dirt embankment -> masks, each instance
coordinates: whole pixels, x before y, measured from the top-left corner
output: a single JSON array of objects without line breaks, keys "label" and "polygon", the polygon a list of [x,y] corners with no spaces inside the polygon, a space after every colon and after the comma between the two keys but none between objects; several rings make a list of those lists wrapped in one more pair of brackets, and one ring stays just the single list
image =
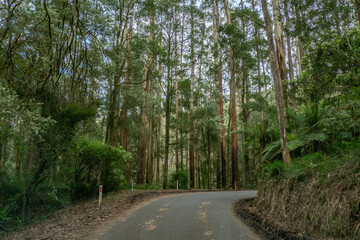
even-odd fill
[{"label": "dirt embankment", "polygon": [[163,191],[148,191],[122,192],[110,194],[104,197],[101,212],[98,211],[98,201],[97,199],[80,202],[70,205],[61,210],[57,211],[54,215],[47,219],[37,222],[25,227],[21,228],[14,232],[5,235],[3,239],[90,239],[113,224],[117,220],[125,218],[135,209],[152,200],[172,194],[180,194],[188,191],[161,190]]},{"label": "dirt embankment", "polygon": [[268,239],[360,239],[360,170],[359,165],[351,168],[336,170],[331,173],[323,174],[317,174],[307,180],[291,179],[281,179],[268,181],[264,183],[259,187],[257,196],[254,200],[235,204],[236,211],[243,219],[262,233]]},{"label": "dirt embankment", "polygon": [[297,232],[292,232],[286,229],[284,229],[273,223],[271,219],[267,219],[262,216],[258,214],[252,205],[255,199],[248,199],[246,200],[240,200],[234,204],[234,210],[235,214],[245,222],[252,228],[266,239],[273,240],[300,240],[307,239]]}]

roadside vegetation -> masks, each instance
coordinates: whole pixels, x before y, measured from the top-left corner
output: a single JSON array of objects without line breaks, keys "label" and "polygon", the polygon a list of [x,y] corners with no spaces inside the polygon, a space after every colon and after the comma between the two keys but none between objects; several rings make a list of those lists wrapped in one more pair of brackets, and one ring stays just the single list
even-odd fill
[{"label": "roadside vegetation", "polygon": [[95,198],[101,184],[105,193],[134,189],[150,190],[167,189],[260,189],[254,204],[256,211],[265,217],[270,213],[278,223],[301,227],[303,235],[341,238],[358,238],[359,231],[360,69],[360,0],[242,0],[238,1],[122,0],[14,0],[0,2],[0,235],[49,216],[56,210],[75,202]]}]

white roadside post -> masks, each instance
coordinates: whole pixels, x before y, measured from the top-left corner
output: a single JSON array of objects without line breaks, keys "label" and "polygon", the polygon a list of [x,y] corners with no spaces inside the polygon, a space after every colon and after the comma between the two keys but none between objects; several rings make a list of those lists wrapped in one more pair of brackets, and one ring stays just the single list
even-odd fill
[{"label": "white roadside post", "polygon": [[178,180],[176,180],[176,185],[178,191]]},{"label": "white roadside post", "polygon": [[103,191],[103,187],[101,184],[99,187],[99,210],[98,208],[99,212],[101,210],[102,198]]}]

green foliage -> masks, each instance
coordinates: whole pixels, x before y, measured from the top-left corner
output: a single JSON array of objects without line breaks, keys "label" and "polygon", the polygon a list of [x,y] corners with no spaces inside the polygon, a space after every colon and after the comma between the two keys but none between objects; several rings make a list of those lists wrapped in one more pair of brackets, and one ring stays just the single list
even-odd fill
[{"label": "green foliage", "polygon": [[347,30],[344,34],[329,33],[330,37],[324,41],[318,41],[309,48],[309,53],[304,60],[304,66],[306,70],[298,81],[297,93],[302,92],[302,95],[305,101],[309,100],[315,103],[317,103],[325,98],[331,101],[337,99],[340,93],[349,94],[351,89],[359,86],[360,77],[358,69],[360,54],[360,34],[358,28],[353,27],[351,30]]},{"label": "green foliage", "polygon": [[262,175],[263,178],[268,180],[274,178],[279,178],[289,179],[295,183],[302,182],[306,181],[314,176],[319,175],[325,176],[329,173],[340,167],[348,168],[349,166],[354,165],[355,166],[354,162],[358,162],[359,158],[360,138],[352,141],[348,148],[344,148],[343,151],[336,154],[330,155],[326,155],[320,152],[314,152],[292,160],[291,164],[288,166],[284,166],[284,163],[281,161],[268,162],[264,165]]},{"label": "green foliage", "polygon": [[323,168],[326,163],[327,162],[324,162],[325,157],[322,153],[316,152],[315,153],[308,155],[306,155],[300,159],[295,159],[287,171],[287,176],[297,182],[300,182],[305,180],[315,175],[317,171],[322,171]]},{"label": "green foliage", "polygon": [[5,135],[12,134],[18,135],[22,139],[37,139],[37,142],[41,140],[43,135],[49,127],[54,125],[55,121],[50,118],[46,118],[41,115],[41,104],[34,103],[30,101],[28,102],[19,99],[18,95],[8,87],[0,80],[0,137],[5,137]]},{"label": "green foliage", "polygon": [[[327,138],[325,134],[321,133],[314,133],[310,134],[297,136],[295,135],[290,135],[291,139],[290,140],[288,136],[288,145],[290,152],[297,150],[301,148],[307,147],[311,145],[315,142],[322,142],[326,140],[327,140]],[[272,159],[281,153],[281,145],[280,140],[277,140],[267,145],[264,150],[264,160],[268,160]]]},{"label": "green foliage", "polygon": [[174,171],[170,173],[170,182],[169,186],[176,189],[176,182],[178,179],[179,189],[188,189],[188,171],[186,170],[180,170],[178,171]]},{"label": "green foliage", "polygon": [[54,119],[56,119],[62,127],[67,129],[71,129],[78,123],[87,119],[95,117],[97,112],[97,108],[95,106],[79,105],[73,104],[69,104],[62,108],[59,112],[55,113]]},{"label": "green foliage", "polygon": [[[83,137],[81,137],[75,140],[76,149],[78,156],[76,164],[75,177],[75,194],[77,197],[82,196],[91,196],[97,193],[97,186],[101,183],[104,187],[104,191],[108,192],[122,188],[125,184],[122,168],[123,163],[131,158],[131,154],[121,148],[112,147],[97,140],[90,139]],[[97,179],[100,178],[100,183]]]},{"label": "green foliage", "polygon": [[277,160],[272,163],[269,163],[264,166],[263,171],[263,177],[267,179],[269,179],[279,177],[284,173],[284,169],[285,167],[283,161],[282,161]]},{"label": "green foliage", "polygon": [[18,224],[18,220],[16,216],[18,216],[19,206],[17,206],[15,200],[19,193],[23,192],[22,179],[19,177],[15,177],[10,174],[4,170],[0,170],[0,237],[2,232],[11,230],[13,226]]},{"label": "green foliage", "polygon": [[134,185],[134,189],[139,190],[159,190],[163,189],[163,187],[161,183],[151,183],[153,184],[148,184]]}]

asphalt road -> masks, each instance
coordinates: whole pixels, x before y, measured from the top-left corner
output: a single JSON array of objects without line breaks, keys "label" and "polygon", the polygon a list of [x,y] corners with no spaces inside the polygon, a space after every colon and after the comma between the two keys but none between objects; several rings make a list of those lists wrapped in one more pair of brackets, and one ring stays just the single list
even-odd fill
[{"label": "asphalt road", "polygon": [[232,203],[237,200],[256,196],[256,191],[234,191],[232,192],[212,192],[194,193],[172,196],[154,201],[142,207],[134,212],[123,221],[119,221],[109,230],[97,238],[101,240],[188,240],[213,240],[263,239],[252,231],[233,214],[232,207]]}]

